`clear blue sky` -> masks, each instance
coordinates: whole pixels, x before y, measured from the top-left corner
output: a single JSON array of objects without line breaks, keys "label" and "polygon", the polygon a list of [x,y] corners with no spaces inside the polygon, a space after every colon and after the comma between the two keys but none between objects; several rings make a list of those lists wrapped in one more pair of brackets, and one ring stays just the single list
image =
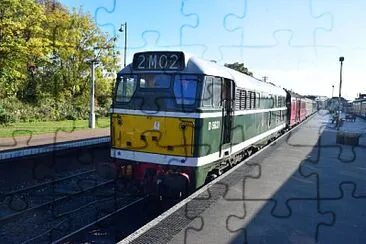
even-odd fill
[{"label": "clear blue sky", "polygon": [[291,89],[301,94],[311,94],[331,96],[333,84],[335,86],[334,95],[338,95],[340,62],[338,57],[344,55],[342,95],[352,100],[358,92],[366,93],[366,24],[366,1],[360,0],[172,0],[60,0],[63,4],[69,7],[82,8],[84,12],[90,12],[99,26],[111,35],[119,35],[119,48],[123,50],[123,37],[118,31],[120,25],[126,21],[128,25],[128,38],[127,61],[131,63],[133,52],[150,49],[175,49],[187,51],[207,59],[213,59],[222,64],[232,62],[242,62],[259,78],[267,76],[269,80],[283,87]]}]

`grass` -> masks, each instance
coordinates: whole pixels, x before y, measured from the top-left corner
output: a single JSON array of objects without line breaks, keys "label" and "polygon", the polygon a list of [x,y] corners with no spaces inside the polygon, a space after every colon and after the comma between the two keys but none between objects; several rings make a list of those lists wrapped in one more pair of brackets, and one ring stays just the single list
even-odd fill
[{"label": "grass", "polygon": [[[57,130],[68,131],[87,129],[88,127],[88,120],[66,120],[64,121],[30,122],[22,122],[16,123],[6,126],[0,126],[0,138],[9,137],[16,136],[29,135],[29,132],[32,132],[33,135],[39,134],[52,133],[56,132]],[[96,118],[95,128],[109,128],[110,124],[110,118]]]}]

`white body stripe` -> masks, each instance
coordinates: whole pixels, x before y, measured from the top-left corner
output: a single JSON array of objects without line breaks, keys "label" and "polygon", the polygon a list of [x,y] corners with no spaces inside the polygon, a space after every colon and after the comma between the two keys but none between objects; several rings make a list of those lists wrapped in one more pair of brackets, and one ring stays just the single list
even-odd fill
[{"label": "white body stripe", "polygon": [[[122,159],[137,161],[159,164],[173,165],[182,166],[197,167],[205,165],[213,162],[223,157],[219,155],[219,151],[202,157],[185,157],[177,156],[165,155],[150,153],[131,151],[111,148],[111,157]],[[262,134],[256,136],[232,147],[230,154],[235,153],[268,136],[286,127],[285,122],[283,124],[277,127]],[[224,152],[230,150],[227,149],[222,151]]]},{"label": "white body stripe", "polygon": [[[121,114],[136,115],[140,115],[156,117],[167,117],[188,118],[205,118],[220,117],[222,116],[222,112],[212,112],[192,113],[178,112],[156,111],[149,111],[135,110],[112,108],[110,112],[113,113]],[[239,115],[244,115],[260,113],[275,111],[287,110],[287,108],[285,107],[279,107],[281,108],[266,109],[262,109],[244,110],[234,111],[234,116]]]}]

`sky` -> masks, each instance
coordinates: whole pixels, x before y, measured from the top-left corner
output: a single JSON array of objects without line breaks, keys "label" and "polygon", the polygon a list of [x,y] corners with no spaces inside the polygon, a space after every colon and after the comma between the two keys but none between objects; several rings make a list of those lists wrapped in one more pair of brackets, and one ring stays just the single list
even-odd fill
[{"label": "sky", "polygon": [[127,22],[127,63],[131,63],[134,52],[146,50],[182,50],[209,60],[216,60],[219,65],[236,62],[243,63],[257,78],[268,77],[267,80],[283,87],[304,95],[312,94],[331,97],[334,84],[334,96],[338,96],[340,81],[340,56],[344,57],[342,76],[342,96],[350,100],[354,100],[358,93],[366,93],[366,27],[366,1],[362,0],[59,0],[65,6],[90,13],[99,27],[111,36],[118,36],[117,45],[123,58],[124,34],[118,31],[122,23]]}]

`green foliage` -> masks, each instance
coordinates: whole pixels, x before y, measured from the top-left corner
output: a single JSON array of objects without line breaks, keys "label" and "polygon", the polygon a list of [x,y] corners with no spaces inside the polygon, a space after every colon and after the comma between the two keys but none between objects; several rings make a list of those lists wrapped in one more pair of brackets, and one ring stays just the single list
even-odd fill
[{"label": "green foliage", "polygon": [[15,121],[13,117],[5,110],[4,106],[0,104],[0,125],[8,125],[8,124],[13,122]]},{"label": "green foliage", "polygon": [[110,75],[106,75],[106,70],[113,74],[117,71],[117,59],[115,55],[114,41],[100,30],[93,21],[91,16],[79,11],[66,9],[59,3],[49,0],[2,0],[0,6],[0,99],[2,106],[0,114],[2,120],[7,122],[37,120],[61,120],[66,118],[83,119],[88,117],[91,66],[87,61],[97,57],[99,61],[95,74],[96,86],[96,110],[107,111],[111,103],[111,97],[114,78]]},{"label": "green foliage", "polygon": [[225,68],[226,67],[233,69],[237,71],[245,74],[251,76],[253,76],[253,73],[248,70],[249,69],[244,66],[244,63],[240,63],[237,62],[230,64],[225,64]]}]

